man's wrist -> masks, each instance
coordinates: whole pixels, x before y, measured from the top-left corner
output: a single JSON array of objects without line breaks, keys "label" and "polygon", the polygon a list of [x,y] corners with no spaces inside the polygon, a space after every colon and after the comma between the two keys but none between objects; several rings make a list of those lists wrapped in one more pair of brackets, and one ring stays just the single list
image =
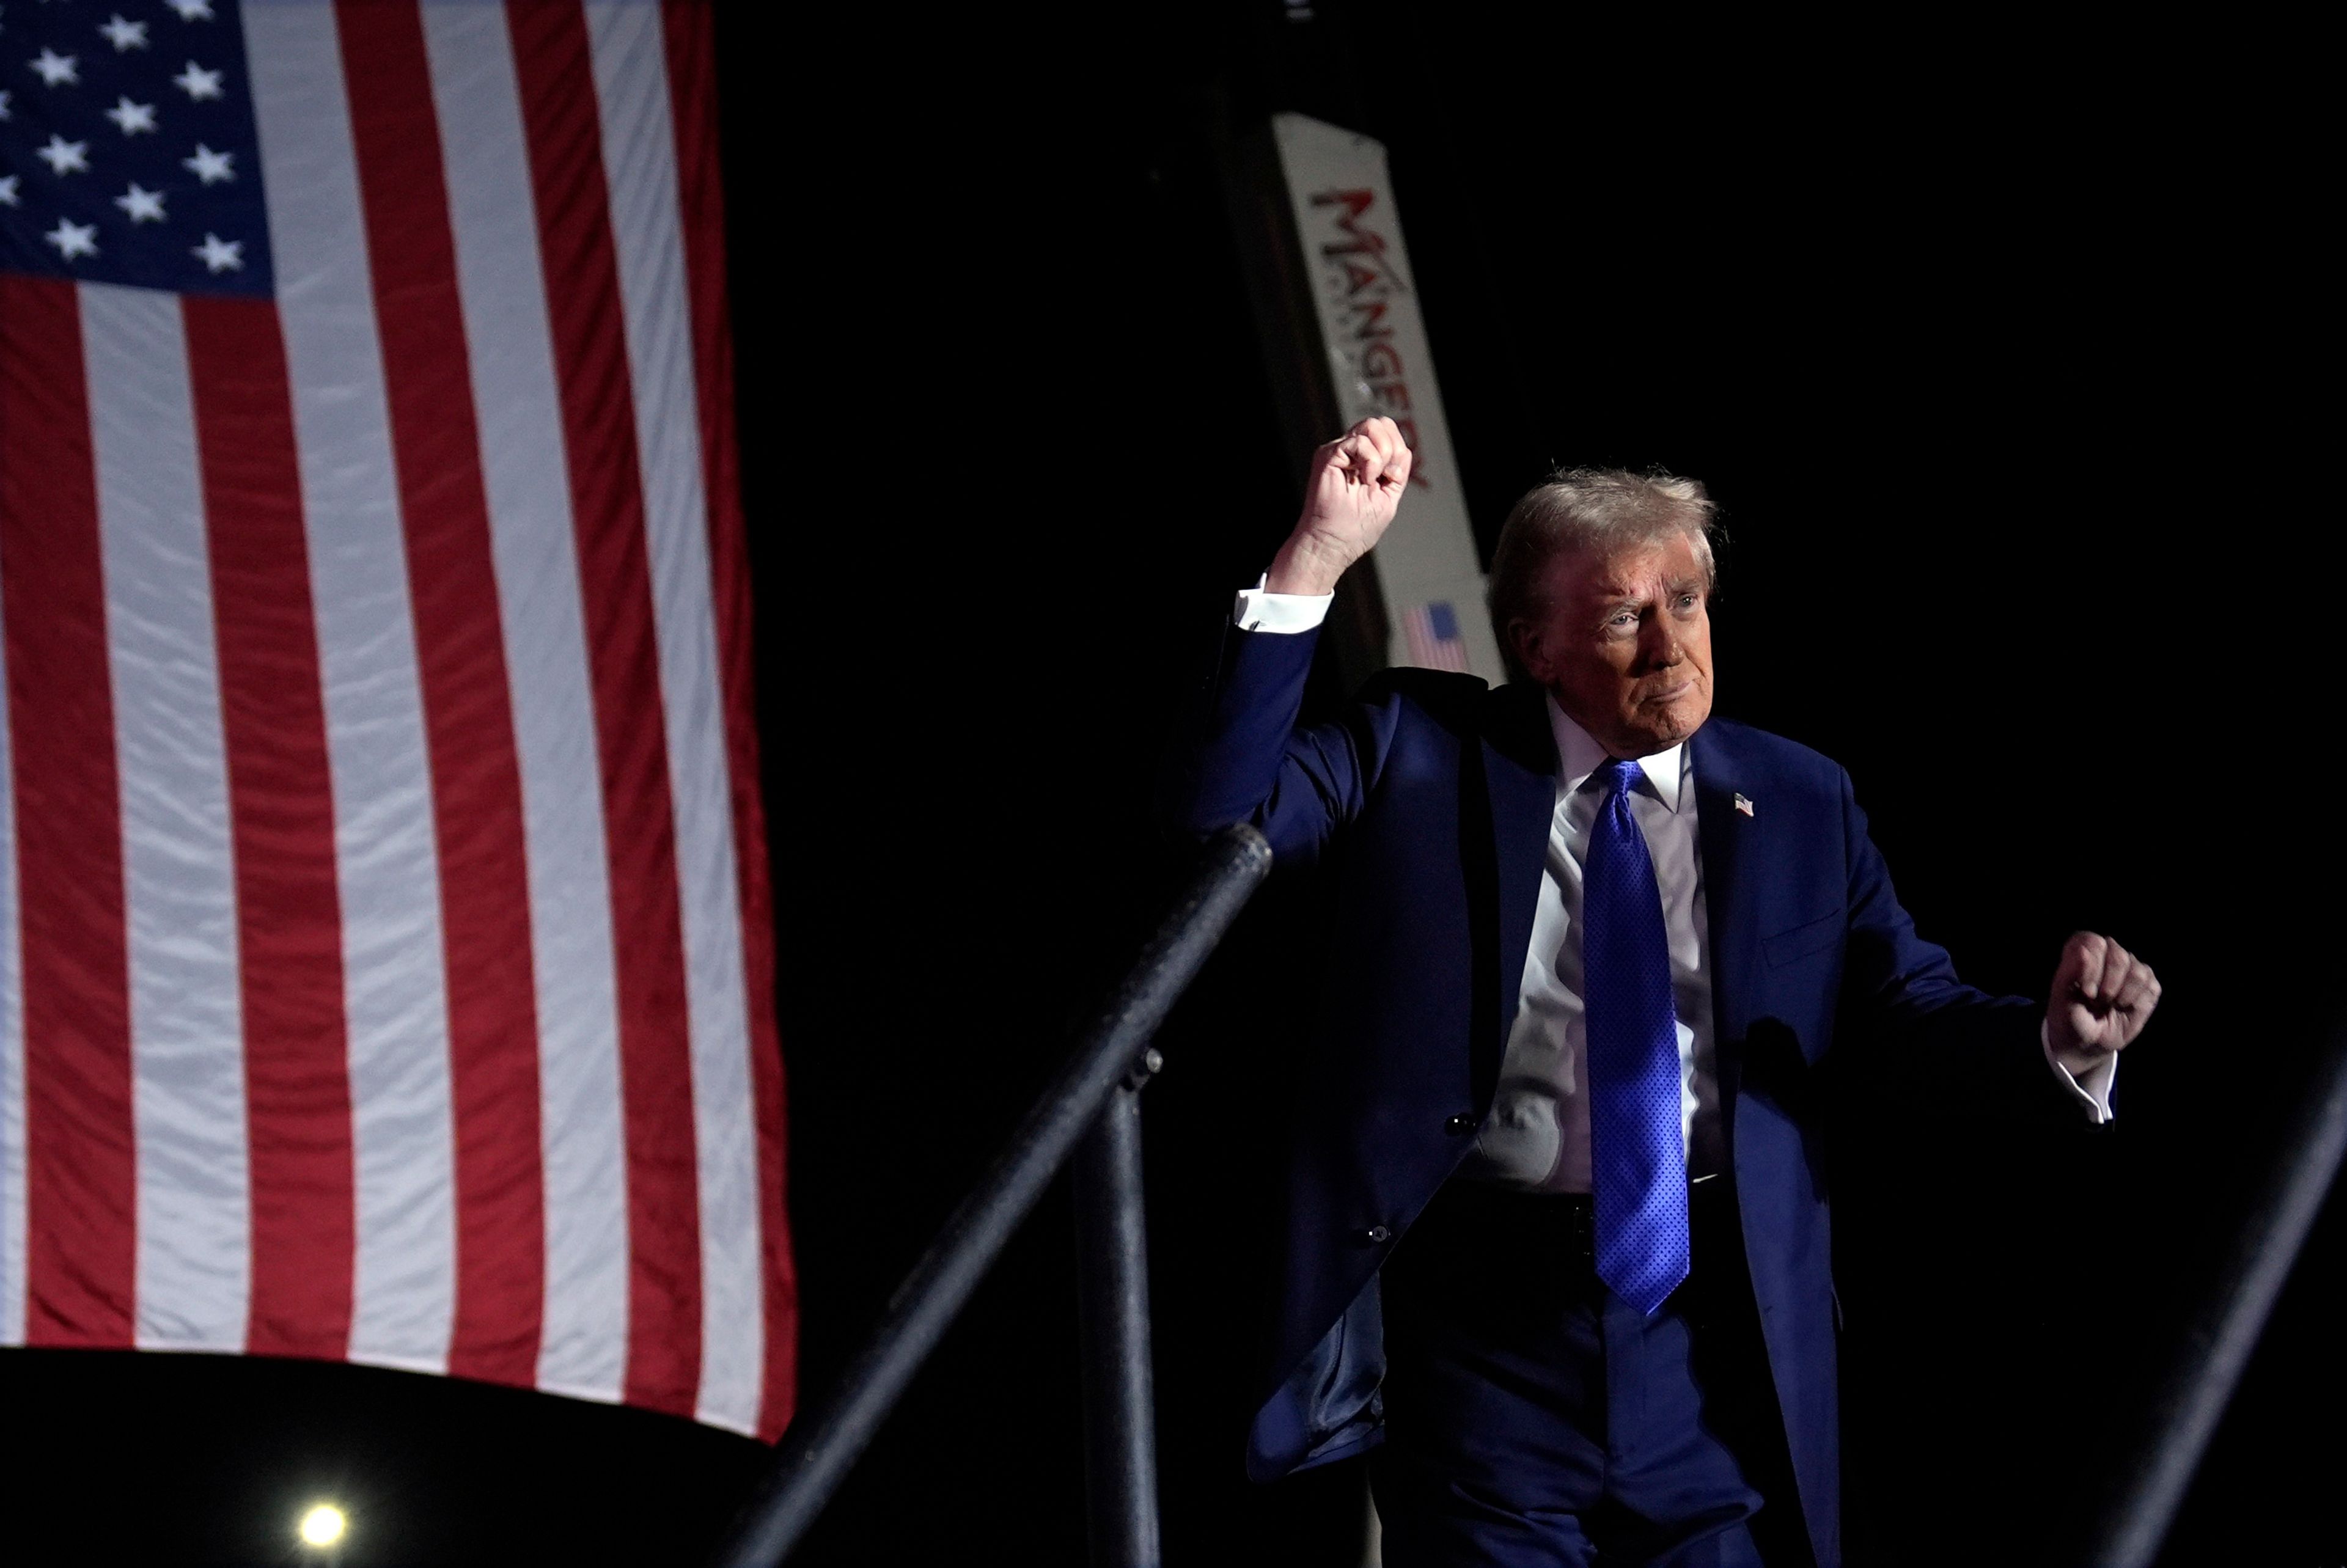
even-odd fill
[{"label": "man's wrist", "polygon": [[1332,594],[1344,571],[1352,564],[1352,559],[1306,535],[1290,536],[1275,558],[1264,584],[1266,590],[1276,594],[1322,596]]},{"label": "man's wrist", "polygon": [[2075,1077],[2083,1078],[2097,1070],[2116,1053],[2092,1050],[2080,1046],[2064,1043],[2056,1040],[2051,1022],[2041,1025],[2041,1034],[2049,1060]]},{"label": "man's wrist", "polygon": [[2051,1017],[2041,1020],[2039,1037],[2043,1054],[2072,1099],[2082,1106],[2093,1122],[2100,1126],[2113,1119],[2112,1099],[2117,1051],[2085,1053],[2074,1049],[2057,1049],[2054,1040]]}]

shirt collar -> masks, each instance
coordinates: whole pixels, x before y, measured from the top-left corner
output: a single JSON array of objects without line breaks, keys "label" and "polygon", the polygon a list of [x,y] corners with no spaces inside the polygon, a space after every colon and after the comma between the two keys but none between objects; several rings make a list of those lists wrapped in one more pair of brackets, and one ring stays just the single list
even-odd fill
[{"label": "shirt collar", "polygon": [[[1559,775],[1561,789],[1567,794],[1578,790],[1609,757],[1608,751],[1562,710],[1553,694],[1543,694],[1560,762]],[[1665,807],[1675,814],[1680,809],[1686,764],[1685,742],[1637,760],[1654,794]]]}]

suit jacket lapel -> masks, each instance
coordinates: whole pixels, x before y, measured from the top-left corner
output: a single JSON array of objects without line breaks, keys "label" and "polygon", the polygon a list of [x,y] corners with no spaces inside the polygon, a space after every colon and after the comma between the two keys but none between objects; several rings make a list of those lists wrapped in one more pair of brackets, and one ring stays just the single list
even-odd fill
[{"label": "suit jacket lapel", "polygon": [[1754,901],[1758,895],[1759,844],[1756,820],[1734,808],[1737,794],[1753,789],[1753,782],[1716,730],[1700,729],[1688,743],[1695,770],[1703,881],[1714,974],[1713,1006],[1715,1035],[1723,1051],[1742,1040],[1751,1020],[1746,1016],[1758,941]]},{"label": "suit jacket lapel", "polygon": [[1558,760],[1542,691],[1520,681],[1491,692],[1481,758],[1491,813],[1489,825],[1495,876],[1496,924],[1488,943],[1493,972],[1482,976],[1478,989],[1496,1001],[1496,1012],[1476,1032],[1475,1091],[1479,1108],[1489,1104],[1507,1033],[1516,1011],[1554,810]]}]

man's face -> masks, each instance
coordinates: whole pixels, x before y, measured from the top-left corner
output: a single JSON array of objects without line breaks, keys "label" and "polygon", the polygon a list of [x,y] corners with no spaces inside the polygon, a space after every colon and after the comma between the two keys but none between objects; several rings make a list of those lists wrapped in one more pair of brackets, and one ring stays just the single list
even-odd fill
[{"label": "man's face", "polygon": [[1512,627],[1518,656],[1527,672],[1553,693],[1564,712],[1616,757],[1637,758],[1665,750],[1693,733],[1709,716],[1713,684],[1706,572],[1692,538],[1676,532],[1666,538],[1605,552],[1591,549],[1567,551],[1550,559],[1543,575],[1545,613]]}]

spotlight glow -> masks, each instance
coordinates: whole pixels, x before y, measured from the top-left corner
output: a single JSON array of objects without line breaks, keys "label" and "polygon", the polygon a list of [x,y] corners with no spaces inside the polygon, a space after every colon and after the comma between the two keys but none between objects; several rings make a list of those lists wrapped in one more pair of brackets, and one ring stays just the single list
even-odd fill
[{"label": "spotlight glow", "polygon": [[305,1544],[314,1547],[329,1547],[342,1541],[347,1530],[347,1517],[341,1509],[327,1502],[312,1506],[302,1516],[298,1527],[301,1539]]}]

